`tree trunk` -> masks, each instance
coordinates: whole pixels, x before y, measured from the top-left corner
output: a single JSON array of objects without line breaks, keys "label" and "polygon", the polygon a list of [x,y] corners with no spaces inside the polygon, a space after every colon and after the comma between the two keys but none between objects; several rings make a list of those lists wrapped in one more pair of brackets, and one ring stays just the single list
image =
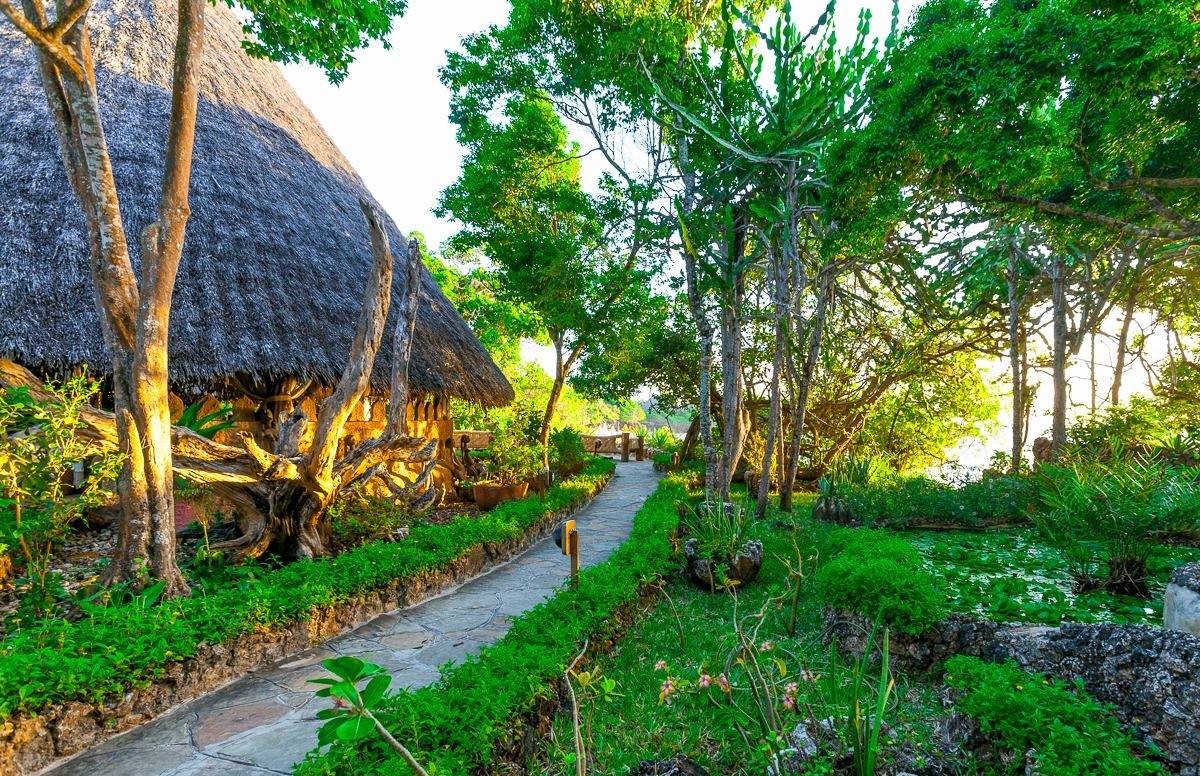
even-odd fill
[{"label": "tree trunk", "polygon": [[1127,355],[1129,335],[1137,300],[1137,289],[1136,285],[1130,289],[1123,306],[1123,314],[1122,323],[1116,346],[1116,356],[1112,383],[1110,391],[1110,404],[1115,407],[1120,403],[1121,390]]},{"label": "tree trunk", "polygon": [[744,214],[735,218],[726,261],[726,285],[721,313],[722,403],[723,426],[722,431],[722,445],[715,488],[717,498],[722,504],[730,501],[730,487],[742,454],[748,430],[744,405],[744,392],[742,326],[742,309],[745,287],[745,272],[739,266],[745,250],[746,226]]},{"label": "tree trunk", "polygon": [[1053,413],[1051,443],[1052,455],[1057,455],[1066,442],[1067,389],[1066,370],[1068,338],[1066,279],[1066,268],[1064,256],[1056,254],[1052,260],[1051,271],[1053,322]]},{"label": "tree trunk", "polygon": [[573,352],[567,364],[563,361],[563,344],[561,336],[556,334],[552,337],[555,349],[556,360],[554,378],[550,394],[547,401],[539,431],[538,441],[542,452],[542,472],[545,484],[549,483],[550,466],[548,445],[550,432],[558,403],[564,388],[569,363],[574,360],[579,350]]},{"label": "tree trunk", "polygon": [[791,511],[791,494],[796,482],[799,466],[799,451],[816,364],[819,359],[826,319],[833,291],[834,277],[832,268],[828,263],[822,270],[818,290],[817,305],[810,323],[807,352],[800,377],[797,395],[793,399],[791,448],[784,479],[781,488],[781,508]]},{"label": "tree trunk", "polygon": [[683,252],[687,297],[692,318],[697,328],[699,349],[698,368],[698,416],[699,434],[704,454],[705,468],[704,487],[706,500],[712,500],[717,476],[717,457],[712,431],[712,416],[710,396],[712,380],[712,354],[714,330],[705,308],[703,290],[700,286],[697,249],[690,240],[686,220],[693,211],[695,202],[695,175],[689,163],[689,141],[686,134],[681,134],[678,144],[679,164],[683,180],[682,214],[680,231],[684,248]]},{"label": "tree trunk", "polygon": [[1010,246],[1007,271],[1009,330],[1009,352],[1013,391],[1011,452],[1011,470],[1014,474],[1021,469],[1024,434],[1023,424],[1024,414],[1023,379],[1021,359],[1021,334],[1020,303],[1018,283],[1018,258],[1015,244]]},{"label": "tree trunk", "polygon": [[768,269],[768,279],[774,304],[774,343],[768,424],[764,442],[764,454],[760,469],[756,508],[756,517],[761,520],[765,515],[770,488],[772,465],[781,418],[781,374],[784,368],[784,351],[786,347],[786,329],[785,325],[787,302],[786,274],[781,257],[771,253]]}]

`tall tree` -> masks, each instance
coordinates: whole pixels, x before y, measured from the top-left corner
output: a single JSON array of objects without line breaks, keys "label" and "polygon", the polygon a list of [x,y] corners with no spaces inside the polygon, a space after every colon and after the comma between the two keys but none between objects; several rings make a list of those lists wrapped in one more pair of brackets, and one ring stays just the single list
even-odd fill
[{"label": "tall tree", "polygon": [[538,440],[542,447],[544,467],[548,470],[548,439],[556,407],[568,377],[584,355],[622,319],[637,316],[647,283],[641,252],[644,245],[638,237],[623,252],[608,245],[608,228],[624,218],[624,204],[618,197],[594,196],[583,191],[580,176],[579,146],[568,139],[566,128],[545,95],[511,97],[505,105],[503,122],[493,123],[482,117],[460,115],[459,139],[469,150],[459,179],[444,192],[439,207],[465,225],[452,241],[458,246],[481,249],[495,265],[503,294],[533,309],[555,353],[553,384],[539,428]]},{"label": "tall tree", "polygon": [[[189,215],[188,195],[205,36],[205,0],[179,0],[170,107],[157,218],[140,237],[140,268],[136,273],[122,215],[121,199],[108,149],[87,26],[91,0],[57,3],[53,17],[41,0],[24,0],[20,9],[9,0],[0,0],[0,11],[36,48],[39,71],[61,148],[63,165],[82,207],[91,239],[91,268],[107,346],[111,354],[117,432],[124,465],[117,486],[122,512],[116,556],[109,568],[108,581],[136,580],[147,564],[152,575],[165,583],[166,596],[188,592],[175,560],[171,427],[168,403],[168,338],[170,311]],[[253,38],[246,43],[250,53],[285,61],[306,60],[323,67],[334,81],[342,79],[355,49],[390,32],[391,17],[404,11],[406,0],[354,0],[348,3],[268,3],[250,0],[243,4]]]}]

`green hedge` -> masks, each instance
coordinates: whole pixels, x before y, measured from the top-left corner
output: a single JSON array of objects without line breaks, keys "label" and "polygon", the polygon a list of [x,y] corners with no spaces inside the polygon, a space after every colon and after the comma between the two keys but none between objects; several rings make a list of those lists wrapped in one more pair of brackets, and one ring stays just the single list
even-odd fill
[{"label": "green hedge", "polygon": [[233,587],[149,607],[130,604],[110,607],[80,621],[49,620],[37,627],[14,633],[0,643],[0,720],[20,711],[35,712],[51,704],[75,700],[101,702],[162,676],[171,665],[194,655],[200,645],[226,643],[240,636],[304,620],[314,608],[337,605],[402,578],[437,572],[480,545],[518,539],[532,526],[552,512],[574,506],[599,489],[615,467],[609,459],[593,459],[582,473],[550,488],[544,497],[532,497],[507,503],[479,516],[463,516],[443,525],[416,524],[405,541],[368,544],[331,559],[296,563],[266,572],[247,586]]},{"label": "green hedge", "polygon": [[1166,773],[1157,763],[1139,759],[1131,751],[1133,741],[1106,708],[1077,688],[1020,670],[1014,663],[990,664],[973,657],[958,656],[946,662],[946,684],[962,693],[955,704],[961,711],[979,721],[983,735],[991,742],[1014,754],[1008,767],[1010,773],[1025,772],[1024,753],[1031,752],[1036,764],[1036,772],[1045,776],[1135,776]]},{"label": "green hedge", "polygon": [[[378,715],[390,731],[416,752],[423,765],[436,767],[438,775],[472,773],[492,761],[493,752],[513,721],[532,708],[547,694],[586,640],[611,629],[610,618],[623,607],[637,600],[644,582],[668,572],[673,560],[672,537],[678,526],[677,502],[687,498],[686,476],[669,475],[635,515],[630,537],[607,561],[582,571],[578,589],[565,589],[520,617],[500,641],[483,649],[479,656],[448,670],[436,684],[414,691],[402,691],[385,699]],[[337,742],[324,754],[313,754],[295,770],[302,776],[350,776],[354,774],[407,774],[411,771],[384,745],[375,738],[355,744]]]},{"label": "green hedge", "polygon": [[826,604],[838,610],[859,613],[903,633],[920,633],[945,618],[947,611],[944,598],[935,587],[932,575],[924,568],[919,554],[913,546],[899,538],[872,529],[840,529],[831,533],[824,542],[824,555],[832,558],[820,567],[814,578],[816,589]]}]

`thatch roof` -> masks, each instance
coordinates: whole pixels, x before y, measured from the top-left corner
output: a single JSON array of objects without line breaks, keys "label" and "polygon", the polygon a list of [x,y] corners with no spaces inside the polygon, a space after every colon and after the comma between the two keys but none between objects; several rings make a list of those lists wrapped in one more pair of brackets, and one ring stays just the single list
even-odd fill
[{"label": "thatch roof", "polygon": [[[243,54],[241,24],[221,3],[207,6],[208,30],[191,190],[192,212],[171,320],[170,376],[177,384],[210,385],[236,373],[262,377],[294,376],[332,385],[341,373],[360,309],[370,262],[369,235],[357,200],[368,195],[360,179],[275,66]],[[88,266],[88,240],[83,215],[66,178],[30,44],[0,16],[0,353],[32,367],[56,371],[86,363],[95,372],[110,369]],[[102,109],[131,245],[151,219],[160,183],[177,6],[170,0],[100,0],[88,16]],[[426,272],[410,377],[414,390],[494,405],[510,402],[513,389]],[[375,383],[385,387],[391,362],[389,333],[375,366]],[[403,245],[401,232],[388,220],[393,247]]]}]

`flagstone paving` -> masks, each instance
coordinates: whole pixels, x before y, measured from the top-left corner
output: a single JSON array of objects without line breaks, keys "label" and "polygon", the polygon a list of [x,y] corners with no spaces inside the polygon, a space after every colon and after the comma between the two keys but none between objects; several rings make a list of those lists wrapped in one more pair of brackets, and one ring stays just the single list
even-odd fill
[{"label": "flagstone paving", "polygon": [[[544,539],[516,558],[452,590],[407,609],[385,614],[349,633],[249,675],[213,693],[189,702],[145,725],[106,742],[42,773],[54,776],[190,776],[194,774],[284,775],[316,745],[317,712],[329,702],[315,697],[306,679],[324,674],[320,661],[338,655],[353,655],[388,668],[394,677],[393,687],[417,688],[434,682],[443,663],[459,661],[504,635],[513,619],[560,589],[569,572],[569,563],[550,539]],[[604,560],[628,535],[633,515],[657,485],[651,463],[618,463],[614,478],[598,496],[575,516],[581,537],[581,563],[586,566]]]}]

